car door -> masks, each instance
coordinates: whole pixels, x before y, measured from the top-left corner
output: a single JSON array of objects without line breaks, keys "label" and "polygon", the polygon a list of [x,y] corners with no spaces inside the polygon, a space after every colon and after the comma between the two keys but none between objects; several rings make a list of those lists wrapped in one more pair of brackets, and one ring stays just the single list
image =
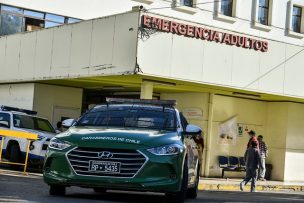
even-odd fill
[{"label": "car door", "polygon": [[[187,148],[188,162],[188,175],[189,183],[192,184],[193,184],[195,180],[196,170],[198,162],[198,153],[197,146],[194,140],[193,139],[193,135],[187,135],[186,133],[185,138],[185,144]],[[183,115],[184,114],[180,113],[181,122],[182,126],[184,132],[186,132],[186,128],[188,124],[188,123],[186,119]]]}]

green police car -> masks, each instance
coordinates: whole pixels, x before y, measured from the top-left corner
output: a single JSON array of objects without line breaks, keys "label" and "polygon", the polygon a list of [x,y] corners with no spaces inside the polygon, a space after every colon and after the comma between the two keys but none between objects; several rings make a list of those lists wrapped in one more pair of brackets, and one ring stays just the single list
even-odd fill
[{"label": "green police car", "polygon": [[72,126],[67,131],[60,134],[51,139],[44,163],[43,180],[50,186],[49,195],[64,195],[66,187],[75,186],[93,188],[95,192],[105,192],[109,189],[114,190],[123,190],[146,191],[165,193],[169,202],[184,202],[184,197],[196,198],[198,188],[200,168],[198,149],[194,140],[194,136],[201,136],[202,131],[199,127],[188,124],[184,116],[174,106],[176,101],[139,100],[131,99],[108,99],[105,104],[96,106],[74,122],[66,122],[65,126]]}]

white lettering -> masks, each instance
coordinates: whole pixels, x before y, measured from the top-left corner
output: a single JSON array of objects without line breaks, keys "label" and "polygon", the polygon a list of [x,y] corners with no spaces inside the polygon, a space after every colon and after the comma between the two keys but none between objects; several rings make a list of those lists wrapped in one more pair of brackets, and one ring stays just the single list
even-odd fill
[{"label": "white lettering", "polygon": [[83,137],[80,139],[85,140],[101,140],[116,141],[129,143],[140,144],[140,141],[138,140],[131,139],[127,139],[119,137]]}]

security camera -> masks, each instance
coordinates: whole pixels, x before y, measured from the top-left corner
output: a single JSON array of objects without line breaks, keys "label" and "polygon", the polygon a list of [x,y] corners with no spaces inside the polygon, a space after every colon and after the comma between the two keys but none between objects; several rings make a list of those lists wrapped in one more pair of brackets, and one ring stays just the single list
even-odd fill
[{"label": "security camera", "polygon": [[140,10],[143,10],[144,8],[143,4],[142,6],[141,4],[139,7]]}]

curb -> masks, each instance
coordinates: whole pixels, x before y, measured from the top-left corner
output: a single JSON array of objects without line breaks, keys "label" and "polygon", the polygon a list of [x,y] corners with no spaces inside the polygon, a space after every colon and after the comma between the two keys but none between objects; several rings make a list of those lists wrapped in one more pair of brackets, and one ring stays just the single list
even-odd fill
[{"label": "curb", "polygon": [[[290,185],[257,185],[256,187],[256,191],[285,191],[300,192],[304,192],[304,186]],[[240,191],[240,187],[239,185],[231,184],[199,184],[199,190],[209,190],[228,191]],[[248,185],[244,187],[244,191],[250,191],[250,182]]]}]

